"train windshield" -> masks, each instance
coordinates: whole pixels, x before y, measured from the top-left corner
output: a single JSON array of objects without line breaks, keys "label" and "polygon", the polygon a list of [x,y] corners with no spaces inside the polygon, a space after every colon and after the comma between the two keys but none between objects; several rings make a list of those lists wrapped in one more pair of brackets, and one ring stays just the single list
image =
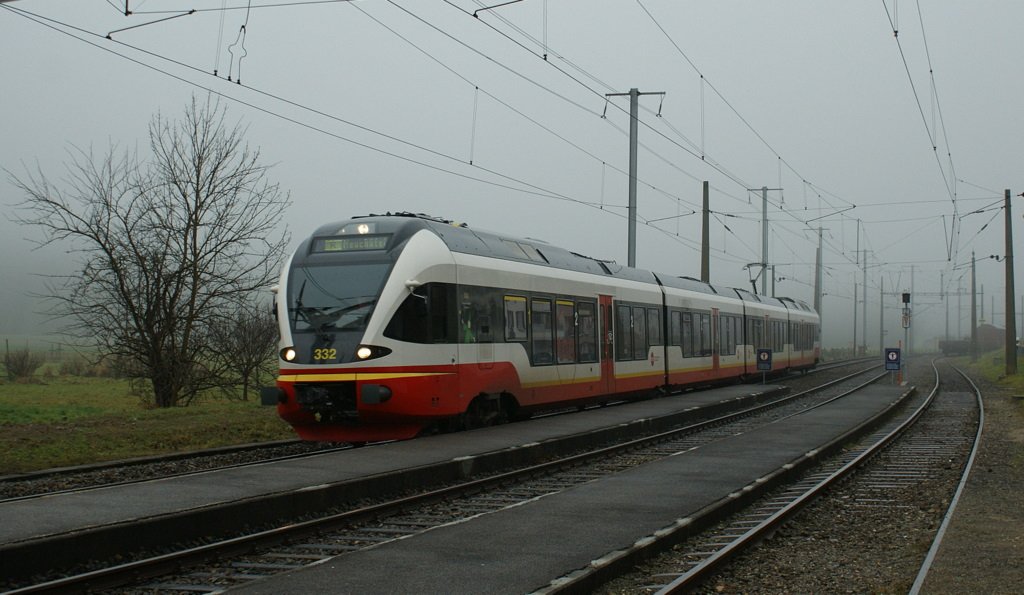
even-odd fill
[{"label": "train windshield", "polygon": [[328,332],[341,330],[354,331],[364,331],[385,282],[391,263],[370,263],[322,266],[294,267],[291,272],[288,287],[288,311],[291,327],[296,331]]}]

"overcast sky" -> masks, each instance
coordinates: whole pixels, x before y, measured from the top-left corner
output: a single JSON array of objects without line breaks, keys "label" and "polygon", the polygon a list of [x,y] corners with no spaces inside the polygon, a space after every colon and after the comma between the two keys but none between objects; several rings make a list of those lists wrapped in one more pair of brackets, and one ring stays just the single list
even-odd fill
[{"label": "overcast sky", "polygon": [[[776,264],[776,293],[811,301],[818,225],[825,229],[825,346],[852,345],[854,282],[862,282],[856,249],[867,250],[867,344],[879,346],[879,289],[910,291],[913,264],[915,331],[920,340],[944,334],[946,303],[939,300],[940,278],[951,292],[970,286],[970,252],[978,253],[978,285],[985,284],[985,318],[1003,327],[1003,265],[987,257],[1004,254],[1003,189],[1023,193],[1024,57],[1019,34],[1024,4],[1017,1],[840,2],[836,1],[528,0],[471,14],[485,4],[467,0],[363,0],[356,2],[299,2],[260,0],[127,0],[133,15],[124,16],[124,0],[21,0],[0,5],[1,50],[0,166],[19,175],[37,166],[58,181],[74,148],[147,148],[147,124],[155,112],[177,117],[193,95],[220,94],[232,122],[240,121],[294,205],[283,222],[297,242],[324,221],[383,211],[420,211],[486,229],[543,240],[594,257],[627,262],[628,98],[605,96],[640,89],[640,118],[638,267],[699,277],[700,218],[701,180],[711,183],[712,283],[749,287],[748,264],[761,261],[761,196],[746,189],[767,186],[769,190],[769,262]],[[0,337],[34,335],[42,330],[32,293],[42,289],[41,275],[74,271],[74,254],[61,249],[32,250],[39,233],[9,221],[21,196],[4,174],[0,179]],[[903,336],[896,314],[900,299],[887,295],[887,346]],[[1014,197],[1014,234],[1024,247],[1024,199]],[[1024,250],[1017,250],[1017,294],[1024,292]],[[956,335],[958,297],[950,297],[950,330]],[[965,296],[959,329],[969,333],[969,297]]]}]

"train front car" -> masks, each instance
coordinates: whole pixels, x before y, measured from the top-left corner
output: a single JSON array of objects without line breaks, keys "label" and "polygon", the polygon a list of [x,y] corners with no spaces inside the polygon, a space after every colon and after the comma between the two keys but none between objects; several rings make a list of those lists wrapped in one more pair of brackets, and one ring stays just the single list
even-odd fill
[{"label": "train front car", "polygon": [[[451,334],[446,317],[432,317],[432,308],[443,307],[445,295],[432,295],[432,288],[454,283],[455,269],[450,251],[436,234],[426,230],[425,222],[419,218],[370,216],[323,226],[301,244],[284,269],[277,292],[276,309],[281,336],[280,373],[276,388],[264,392],[264,402],[276,401],[279,415],[305,440],[357,442],[412,438],[433,420],[458,414],[450,396],[456,393],[456,347],[450,342],[434,342],[430,337]],[[387,336],[421,337],[420,342],[399,342]]]}]

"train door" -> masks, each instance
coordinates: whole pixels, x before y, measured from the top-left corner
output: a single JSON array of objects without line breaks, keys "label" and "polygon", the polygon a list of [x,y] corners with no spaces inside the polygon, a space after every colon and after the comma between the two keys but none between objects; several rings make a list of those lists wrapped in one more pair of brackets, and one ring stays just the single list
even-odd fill
[{"label": "train door", "polygon": [[608,295],[600,295],[599,299],[601,322],[600,330],[601,356],[600,366],[601,370],[601,388],[603,393],[607,394],[615,392],[613,339],[612,298]]},{"label": "train door", "polygon": [[711,330],[712,336],[712,375],[717,378],[719,376],[721,344],[720,337],[720,321],[718,308],[712,308],[711,320],[712,324]]}]

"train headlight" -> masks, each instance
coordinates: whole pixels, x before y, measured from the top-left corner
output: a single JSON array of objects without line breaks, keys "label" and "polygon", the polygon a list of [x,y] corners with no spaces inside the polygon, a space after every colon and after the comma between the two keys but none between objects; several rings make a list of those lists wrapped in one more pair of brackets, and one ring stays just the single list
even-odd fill
[{"label": "train headlight", "polygon": [[282,359],[289,362],[293,361],[297,358],[297,353],[293,347],[288,347],[281,350],[280,354]]},{"label": "train headlight", "polygon": [[389,348],[371,345],[359,345],[355,353],[356,358],[362,361],[383,357],[393,352]]}]

